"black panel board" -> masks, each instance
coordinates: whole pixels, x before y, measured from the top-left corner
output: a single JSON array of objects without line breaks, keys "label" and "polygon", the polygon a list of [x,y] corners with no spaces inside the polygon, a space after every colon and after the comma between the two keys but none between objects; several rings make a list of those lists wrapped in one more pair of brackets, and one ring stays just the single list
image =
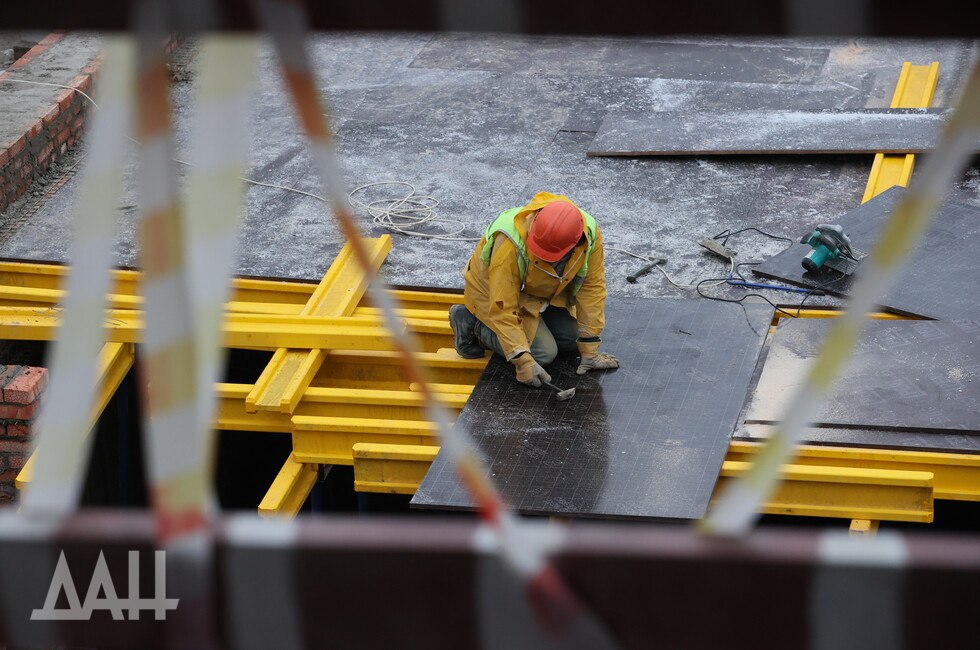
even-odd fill
[{"label": "black panel board", "polygon": [[587,153],[591,156],[747,155],[768,154],[839,154],[918,153],[934,148],[949,111],[937,109],[863,109],[846,111],[799,110],[785,111],[757,110],[737,110],[718,112],[700,112],[679,111],[611,114],[606,116]]},{"label": "black panel board", "polygon": [[737,46],[722,44],[687,43],[610,39],[597,49],[595,39],[569,37],[544,39],[526,35],[439,34],[434,37],[411,63],[411,67],[462,70],[482,70],[515,73],[636,77],[735,82],[800,84],[813,83],[827,59],[830,50],[822,48],[759,46]]},{"label": "black panel board", "polygon": [[[918,440],[931,433],[971,434],[980,438],[980,324],[970,321],[875,320],[869,322],[845,368],[813,420],[816,428],[858,429],[913,434]],[[746,411],[745,424],[775,424],[782,418],[784,409],[814,363],[832,322],[824,319],[787,319],[780,322],[768,348],[761,374]]]},{"label": "black panel board", "polygon": [[[549,369],[557,386],[577,388],[574,398],[559,403],[550,391],[526,388],[515,381],[512,366],[496,356],[487,367],[458,421],[466,425],[490,466],[494,481],[509,504],[524,513],[612,518],[694,519],[703,516],[744,401],[773,310],[767,306],[746,304],[745,309],[733,305],[681,299],[609,298],[603,348],[622,360],[620,370],[574,375],[575,357],[560,358]],[[466,509],[473,505],[441,452],[412,500],[414,507]]]},{"label": "black panel board", "polygon": [[[942,207],[890,291],[880,303],[883,307],[899,313],[946,320],[980,320],[980,257],[975,248],[980,234],[980,208],[949,199]],[[818,287],[834,295],[847,296],[853,283],[862,275],[860,267],[851,278],[841,278],[838,272],[822,268],[817,273],[805,272],[800,263],[810,248],[802,244],[795,244],[752,269],[756,274],[804,287]],[[894,187],[831,222],[840,224],[851,239],[853,246],[865,251],[871,249],[888,214],[907,189]]]}]

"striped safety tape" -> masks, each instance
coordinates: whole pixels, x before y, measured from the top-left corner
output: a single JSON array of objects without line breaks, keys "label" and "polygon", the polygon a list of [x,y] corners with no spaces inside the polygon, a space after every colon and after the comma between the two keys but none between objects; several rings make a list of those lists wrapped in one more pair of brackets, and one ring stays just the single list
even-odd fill
[{"label": "striped safety tape", "polygon": [[35,433],[35,446],[44,448],[35,455],[33,479],[21,497],[24,514],[67,514],[77,506],[93,436],[82,430],[88,420],[95,394],[97,356],[102,343],[105,296],[109,289],[117,205],[122,191],[124,161],[132,125],[132,98],[134,87],[134,49],[132,40],[126,36],[114,36],[107,39],[105,64],[96,86],[101,109],[93,115],[92,146],[78,192],[75,225],[70,254],[72,263],[62,314],[64,327],[53,347],[50,385],[46,402],[58,407],[42,409]]}]

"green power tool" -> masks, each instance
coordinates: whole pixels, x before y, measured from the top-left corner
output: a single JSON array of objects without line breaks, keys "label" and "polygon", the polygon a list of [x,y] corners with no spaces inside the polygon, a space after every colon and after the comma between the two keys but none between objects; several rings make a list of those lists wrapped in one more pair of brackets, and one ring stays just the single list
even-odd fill
[{"label": "green power tool", "polygon": [[852,248],[850,239],[839,225],[821,224],[816,226],[815,230],[801,239],[800,243],[811,246],[812,250],[803,258],[802,265],[807,271],[814,272],[825,266],[835,269],[847,275],[851,274],[857,268],[859,261],[866,255]]}]

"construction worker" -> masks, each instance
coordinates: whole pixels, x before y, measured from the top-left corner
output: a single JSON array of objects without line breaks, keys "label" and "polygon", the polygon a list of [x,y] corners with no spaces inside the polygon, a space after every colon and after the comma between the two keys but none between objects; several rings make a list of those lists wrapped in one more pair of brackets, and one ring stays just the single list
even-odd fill
[{"label": "construction worker", "polygon": [[563,196],[540,192],[525,206],[504,211],[489,225],[473,253],[463,274],[465,280],[464,305],[452,305],[449,315],[456,352],[464,358],[480,358],[488,348],[515,365],[517,381],[537,388],[552,378],[542,366],[550,364],[560,352],[577,352],[582,356],[576,373],[583,374],[589,370],[618,368],[619,362],[614,356],[599,352],[600,336],[605,323],[604,307],[606,294],[602,237],[593,217]]}]

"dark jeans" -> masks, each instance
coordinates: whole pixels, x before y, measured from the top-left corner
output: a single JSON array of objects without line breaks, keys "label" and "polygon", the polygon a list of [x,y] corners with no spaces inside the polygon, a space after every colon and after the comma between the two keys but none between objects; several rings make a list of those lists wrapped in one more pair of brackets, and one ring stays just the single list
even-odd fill
[{"label": "dark jeans", "polygon": [[[554,361],[559,352],[577,352],[578,327],[577,322],[566,309],[557,307],[549,307],[541,314],[539,324],[534,338],[530,345],[530,353],[539,364],[547,365]],[[475,326],[475,335],[477,339],[484,347],[502,356],[504,355],[501,345],[497,336],[490,327],[478,320]]]}]

